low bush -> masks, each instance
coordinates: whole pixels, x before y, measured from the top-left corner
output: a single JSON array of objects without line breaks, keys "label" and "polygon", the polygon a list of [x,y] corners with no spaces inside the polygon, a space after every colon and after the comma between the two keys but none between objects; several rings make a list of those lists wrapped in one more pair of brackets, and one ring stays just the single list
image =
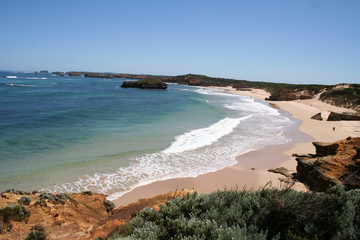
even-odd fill
[{"label": "low bush", "polygon": [[157,211],[146,207],[128,223],[129,235],[124,239],[255,239],[296,239],[300,240],[313,239],[360,239],[360,190],[345,191],[340,187],[335,187],[326,193],[297,192],[291,189],[265,189],[254,191],[220,191],[205,195],[189,194],[185,197],[176,199],[168,202]]}]

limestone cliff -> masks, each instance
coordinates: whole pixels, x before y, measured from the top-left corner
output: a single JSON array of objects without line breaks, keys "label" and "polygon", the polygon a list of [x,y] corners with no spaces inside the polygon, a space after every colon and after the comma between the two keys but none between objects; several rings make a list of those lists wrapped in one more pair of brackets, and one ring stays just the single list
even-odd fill
[{"label": "limestone cliff", "polygon": [[316,149],[316,154],[298,155],[300,154],[295,155],[298,163],[297,168],[297,179],[308,185],[311,190],[320,191],[326,191],[330,185],[340,185],[348,189],[360,188],[360,138],[350,138],[332,143],[326,143],[314,142],[313,144]]}]

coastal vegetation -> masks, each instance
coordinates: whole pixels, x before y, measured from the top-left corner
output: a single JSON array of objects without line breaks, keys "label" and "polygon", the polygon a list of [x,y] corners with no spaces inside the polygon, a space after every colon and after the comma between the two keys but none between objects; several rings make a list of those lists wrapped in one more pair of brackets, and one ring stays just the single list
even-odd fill
[{"label": "coastal vegetation", "polygon": [[122,85],[120,86],[123,88],[133,88],[152,89],[167,89],[167,84],[163,82],[158,79],[146,78],[148,79],[145,79],[137,81],[124,81]]},{"label": "coastal vegetation", "polygon": [[198,195],[195,193],[169,201],[157,211],[150,208],[146,208],[139,212],[128,224],[128,235],[124,239],[261,239],[291,239],[295,240],[318,239],[360,239],[360,190],[345,191],[342,187],[337,186],[324,193],[294,191],[288,187],[283,189],[262,189],[255,191],[240,190],[232,191],[220,191],[209,194]]},{"label": "coastal vegetation", "polygon": [[331,104],[336,106],[348,108],[352,108],[358,111],[360,111],[360,84],[342,84],[335,88],[332,88],[325,92],[320,95],[320,100]]}]

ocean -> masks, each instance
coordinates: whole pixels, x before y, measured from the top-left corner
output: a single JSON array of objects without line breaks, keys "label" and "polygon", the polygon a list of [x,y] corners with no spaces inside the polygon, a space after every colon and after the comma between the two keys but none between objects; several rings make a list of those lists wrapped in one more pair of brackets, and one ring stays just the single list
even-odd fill
[{"label": "ocean", "polygon": [[119,87],[125,79],[113,79],[60,76],[44,73],[2,72],[0,74],[0,191],[13,188],[29,191],[34,190],[57,192],[78,192],[91,190],[109,195],[109,199],[114,199],[135,188],[155,181],[181,177],[193,177],[218,170],[236,163],[236,156],[274,144],[283,144],[291,140],[284,135],[294,123],[290,118],[266,103],[245,96],[233,95],[218,89],[169,84],[167,90],[124,89]]}]

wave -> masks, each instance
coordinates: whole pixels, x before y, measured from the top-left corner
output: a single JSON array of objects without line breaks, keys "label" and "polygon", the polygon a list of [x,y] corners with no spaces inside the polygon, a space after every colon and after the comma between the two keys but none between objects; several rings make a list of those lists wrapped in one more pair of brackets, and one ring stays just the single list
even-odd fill
[{"label": "wave", "polygon": [[39,80],[45,80],[48,78],[44,77],[25,77],[25,79]]},{"label": "wave", "polygon": [[250,118],[253,115],[251,115],[241,118],[226,118],[219,121],[213,124],[206,128],[196,129],[179,136],[175,137],[176,140],[171,144],[171,146],[163,151],[165,153],[178,153],[199,148],[205,146],[210,145],[222,137],[232,132],[237,125],[243,120]]},{"label": "wave", "polygon": [[6,76],[6,78],[9,78],[14,79],[18,77],[16,76]]},{"label": "wave", "polygon": [[234,97],[242,97],[242,96],[234,94],[229,93],[224,90],[220,89],[212,88],[201,87],[197,87],[197,89],[196,90],[192,90],[190,91],[194,91],[200,94],[207,95],[221,96]]},{"label": "wave", "polygon": [[38,87],[35,85],[31,85],[19,84],[7,83],[6,86],[17,87]]}]

